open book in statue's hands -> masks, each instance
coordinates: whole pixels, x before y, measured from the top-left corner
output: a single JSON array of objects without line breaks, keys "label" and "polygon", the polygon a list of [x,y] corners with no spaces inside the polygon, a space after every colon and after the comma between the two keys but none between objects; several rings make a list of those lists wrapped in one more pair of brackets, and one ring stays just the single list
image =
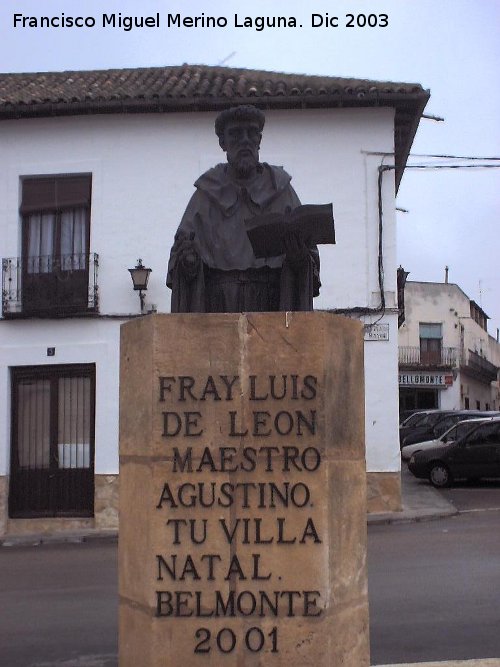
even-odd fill
[{"label": "open book in statue's hands", "polygon": [[268,213],[246,220],[247,234],[252,246],[256,258],[277,256],[285,253],[284,238],[287,234],[291,233],[303,240],[306,245],[310,246],[322,244],[335,244],[335,236],[332,204],[317,205],[311,204],[305,204],[285,213]]}]

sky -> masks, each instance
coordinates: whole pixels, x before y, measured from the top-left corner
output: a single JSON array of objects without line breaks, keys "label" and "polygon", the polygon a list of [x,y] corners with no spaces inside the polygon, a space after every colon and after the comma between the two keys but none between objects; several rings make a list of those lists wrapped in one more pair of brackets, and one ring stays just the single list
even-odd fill
[{"label": "sky", "polygon": [[[500,245],[498,216],[500,211],[500,0],[283,0],[181,0],[2,0],[0,7],[0,72],[17,72],[95,69],[191,64],[219,65],[284,72],[419,83],[432,93],[425,113],[445,120],[421,119],[408,164],[424,167],[405,171],[397,199],[398,213],[398,261],[409,273],[409,280],[444,282],[445,266],[449,266],[449,281],[457,284],[490,315],[489,332],[494,337],[500,324]],[[14,14],[30,17],[95,17],[95,27],[67,28],[14,27]],[[102,13],[126,16],[154,16],[160,12],[160,27],[126,29],[101,25]],[[298,27],[275,28],[235,27],[247,17],[294,16]],[[215,28],[166,26],[169,14],[185,17],[217,17],[228,25]],[[360,20],[369,15],[374,26],[347,27],[350,13]],[[482,159],[428,158],[429,154]]]}]

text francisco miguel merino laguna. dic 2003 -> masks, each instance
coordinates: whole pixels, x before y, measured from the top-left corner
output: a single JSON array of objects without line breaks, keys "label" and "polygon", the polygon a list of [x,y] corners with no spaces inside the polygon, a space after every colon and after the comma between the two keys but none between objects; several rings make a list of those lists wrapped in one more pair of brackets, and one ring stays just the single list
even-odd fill
[{"label": "text francisco miguel merino laguna. dic 2003", "polygon": [[258,16],[250,16],[237,14],[213,16],[202,13],[196,16],[168,13],[163,16],[160,12],[147,16],[139,16],[123,15],[119,13],[103,13],[97,16],[87,15],[74,16],[63,13],[55,15],[27,15],[15,12],[12,16],[12,27],[19,29],[119,29],[127,32],[139,29],[220,29],[233,28],[248,29],[260,32],[265,30],[282,29],[321,28],[345,28],[354,29],[387,28],[389,24],[389,15],[385,13],[349,13],[341,15],[335,15],[327,13],[311,13],[302,18],[282,15]]}]

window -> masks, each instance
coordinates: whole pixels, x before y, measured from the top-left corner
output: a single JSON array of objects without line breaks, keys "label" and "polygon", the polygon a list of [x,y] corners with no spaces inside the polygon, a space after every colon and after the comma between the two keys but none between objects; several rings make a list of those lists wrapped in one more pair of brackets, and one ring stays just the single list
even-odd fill
[{"label": "window", "polygon": [[482,328],[487,332],[487,316],[478,305],[474,301],[470,301],[470,315],[473,320]]},{"label": "window", "polygon": [[54,176],[22,179],[22,198],[20,211],[22,218],[22,306],[24,314],[70,314],[87,310],[89,306],[89,250],[90,228],[91,174],[82,174],[67,176]]},{"label": "window", "polygon": [[437,365],[441,364],[442,338],[442,324],[424,323],[420,323],[419,327],[420,341],[420,363],[423,365]]},{"label": "window", "polygon": [[399,405],[401,411],[410,410],[421,410],[434,409],[439,407],[439,399],[437,390],[427,389],[405,388],[399,388]]},{"label": "window", "polygon": [[447,441],[455,441],[459,440],[476,427],[476,423],[473,421],[471,422],[467,420],[461,421],[453,427],[446,435]]},{"label": "window", "polygon": [[94,462],[94,420],[95,370],[93,365],[65,365],[21,368],[12,369],[12,447],[9,511],[11,517],[62,516],[93,516]]},{"label": "window", "polygon": [[490,423],[479,426],[467,439],[467,442],[472,445],[500,444],[500,426],[494,423]]},{"label": "window", "polygon": [[435,432],[436,436],[440,436],[446,432],[447,430],[451,428],[454,423],[461,418],[458,416],[451,415],[446,417],[437,424],[435,428]]}]

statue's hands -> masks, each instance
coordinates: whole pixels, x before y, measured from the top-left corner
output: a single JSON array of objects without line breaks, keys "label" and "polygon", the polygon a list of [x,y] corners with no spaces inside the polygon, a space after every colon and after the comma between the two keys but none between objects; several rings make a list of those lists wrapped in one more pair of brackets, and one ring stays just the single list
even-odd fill
[{"label": "statue's hands", "polygon": [[191,280],[195,278],[199,270],[201,260],[196,248],[194,241],[194,233],[192,233],[188,236],[183,234],[178,234],[175,239],[174,248],[178,258],[178,265],[187,280]]},{"label": "statue's hands", "polygon": [[291,232],[287,232],[284,237],[284,243],[286,260],[294,272],[302,270],[307,266],[310,254],[308,247],[303,239],[298,234]]}]

